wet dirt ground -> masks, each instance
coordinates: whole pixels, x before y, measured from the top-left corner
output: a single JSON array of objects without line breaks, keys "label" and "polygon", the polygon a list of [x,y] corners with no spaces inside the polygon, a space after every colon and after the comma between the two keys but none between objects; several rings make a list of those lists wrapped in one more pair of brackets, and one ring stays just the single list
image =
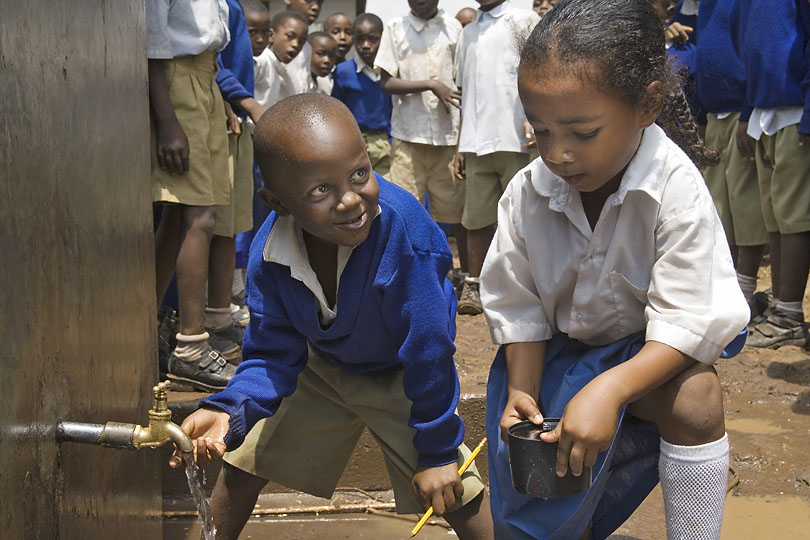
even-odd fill
[{"label": "wet dirt ground", "polygon": [[[730,465],[734,472],[729,476],[730,491],[727,499],[723,527],[722,540],[767,540],[810,539],[810,353],[798,347],[784,347],[776,351],[745,348],[736,358],[720,360],[716,366],[723,388],[727,427],[731,448]],[[360,538],[389,539],[409,538],[412,523],[383,516],[358,513],[354,514],[256,517],[251,520],[241,538],[268,539],[327,539]],[[456,359],[463,393],[484,393],[489,365],[495,353],[484,318],[459,316]],[[666,538],[663,517],[664,512],[660,488],[656,488],[635,513],[611,538],[617,540]],[[165,540],[195,538],[193,519],[166,520]],[[438,526],[427,526],[418,535],[426,540],[455,537],[454,533]],[[760,290],[769,286],[769,268],[760,271]],[[805,313],[810,313],[810,299],[805,296]]]}]

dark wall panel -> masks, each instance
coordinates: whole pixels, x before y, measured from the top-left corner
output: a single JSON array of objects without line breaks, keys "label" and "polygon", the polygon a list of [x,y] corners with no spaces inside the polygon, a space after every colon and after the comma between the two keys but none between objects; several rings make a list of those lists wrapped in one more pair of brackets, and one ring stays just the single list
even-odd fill
[{"label": "dark wall panel", "polygon": [[128,452],[81,445],[56,445],[51,432],[56,420],[144,422],[151,401],[150,388],[157,380],[152,222],[149,183],[149,137],[143,1],[69,0],[0,0],[0,279],[0,371],[4,387],[0,392],[0,537],[17,539],[160,538],[160,483],[157,451]]}]

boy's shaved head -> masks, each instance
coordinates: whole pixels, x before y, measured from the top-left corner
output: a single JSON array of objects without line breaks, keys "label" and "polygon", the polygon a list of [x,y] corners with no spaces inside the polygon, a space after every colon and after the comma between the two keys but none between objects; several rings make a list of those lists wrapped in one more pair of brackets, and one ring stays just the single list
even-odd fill
[{"label": "boy's shaved head", "polygon": [[268,109],[259,120],[254,133],[254,143],[257,159],[261,168],[267,187],[272,189],[273,179],[279,175],[272,174],[282,168],[288,170],[299,163],[302,144],[314,151],[319,145],[331,143],[325,137],[334,131],[329,128],[337,123],[346,129],[356,132],[357,136],[362,139],[361,133],[351,112],[342,102],[330,96],[313,93],[303,93],[283,99]]}]

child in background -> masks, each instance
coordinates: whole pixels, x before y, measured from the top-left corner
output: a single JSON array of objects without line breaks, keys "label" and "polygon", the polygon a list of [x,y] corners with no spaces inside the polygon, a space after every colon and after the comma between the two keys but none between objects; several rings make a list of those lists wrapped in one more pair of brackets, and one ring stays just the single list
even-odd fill
[{"label": "child in background", "polygon": [[474,21],[477,17],[477,12],[474,8],[465,7],[458,11],[455,17],[463,27]]},{"label": "child in background", "polygon": [[442,232],[411,195],[373,173],[361,134],[351,114],[338,100],[319,94],[301,94],[279,102],[262,117],[256,129],[256,153],[266,184],[261,196],[274,210],[254,242],[248,270],[248,302],[252,316],[245,340],[245,359],[229,389],[201,401],[201,407],[183,422],[183,427],[195,441],[196,459],[202,463],[229,450],[210,502],[219,540],[237,539],[268,479],[322,497],[330,497],[363,429],[367,426],[383,451],[400,513],[418,513],[432,504],[462,539],[492,539],[492,525],[485,487],[474,466],[459,477],[457,468],[470,453],[463,443],[464,424],[455,411],[460,394],[453,357],[455,292],[445,278],[453,258]]},{"label": "child in background", "polygon": [[[286,67],[290,80],[293,85],[294,91],[291,95],[308,92],[310,85],[311,72],[310,67],[311,52],[309,44],[305,42],[303,46],[302,54],[294,58]],[[304,17],[305,22],[308,26],[308,32],[312,33],[323,30],[323,23],[316,22],[321,11],[324,0],[284,0],[287,10],[299,13]]]},{"label": "child in background", "polygon": [[331,35],[337,43],[337,50],[336,65],[345,61],[352,47],[353,41],[353,31],[351,18],[345,13],[339,12],[329,16],[324,23],[324,30]]},{"label": "child in background", "polygon": [[773,302],[766,320],[754,327],[747,343],[750,347],[777,348],[783,345],[808,345],[808,333],[802,306],[810,265],[810,190],[807,185],[810,174],[810,96],[807,86],[810,75],[807,50],[810,45],[810,4],[806,1],[774,0],[769,2],[740,2],[741,31],[738,47],[745,70],[747,85],[746,98],[739,119],[737,142],[744,157],[756,158],[763,219],[769,233],[772,276]]},{"label": "child in background", "polygon": [[209,391],[224,388],[235,370],[210,343],[205,327],[205,289],[208,279],[210,244],[216,221],[217,205],[229,205],[228,140],[225,124],[225,109],[216,78],[217,69],[216,56],[228,43],[227,6],[218,0],[165,2],[150,0],[146,4],[147,48],[152,136],[152,163],[151,182],[153,203],[163,206],[160,224],[155,236],[157,305],[161,304],[176,269],[180,312],[179,331],[176,336],[177,344],[168,359],[168,370],[172,377]]},{"label": "child in background", "polygon": [[464,28],[457,47],[456,62],[456,83],[463,95],[458,150],[454,165],[456,178],[466,181],[466,194],[462,224],[467,230],[467,260],[470,274],[464,282],[458,308],[459,314],[476,315],[482,312],[479,289],[479,277],[484,258],[493,236],[497,219],[497,203],[504,189],[514,174],[529,162],[528,140],[523,111],[517,93],[517,68],[520,44],[529,34],[539,18],[533,11],[513,8],[508,0],[477,0],[480,5],[478,18]]},{"label": "child in background", "polygon": [[533,4],[532,8],[535,13],[542,19],[554,6],[556,6],[559,0],[533,0]]},{"label": "child in background", "polygon": [[[698,168],[711,156],[698,137],[678,83],[668,66],[661,22],[648,0],[572,0],[560,3],[538,24],[522,51],[518,75],[519,93],[541,157],[517,174],[499,202],[498,227],[481,276],[481,295],[494,342],[502,345],[491,368],[487,392],[490,489],[497,538],[514,540],[606,538],[629,516],[661,478],[668,539],[719,539],[728,473],[728,448],[720,383],[712,365],[722,353],[735,354],[743,345],[749,310],[739,288],[721,224]],[[545,417],[562,417],[556,429],[539,437],[558,444],[555,473],[581,475],[584,467],[593,467],[593,487],[579,495],[545,500],[516,493],[511,485],[505,431],[524,419],[540,425]],[[662,115],[669,132],[682,134],[688,156],[654,122],[666,107],[673,111]]]},{"label": "child in background", "polygon": [[373,67],[383,32],[383,23],[375,14],[363,13],[355,19],[353,28],[354,42],[357,57],[346,61],[339,65],[335,71],[332,95],[342,101],[352,111],[362,131],[373,170],[383,176],[388,176],[391,163],[391,148],[389,139],[392,104],[391,96],[382,92],[379,82],[380,77]]},{"label": "child in background", "polygon": [[[252,44],[242,5],[238,0],[227,0],[229,11],[229,26],[231,41],[218,57],[219,68],[216,79],[224,100],[228,104],[230,196],[230,204],[217,206],[216,223],[210,249],[209,264],[208,303],[206,310],[206,330],[209,334],[213,346],[230,362],[237,363],[241,360],[241,347],[244,328],[232,321],[231,300],[235,269],[246,267],[249,244],[245,242],[244,232],[252,230],[253,171],[253,151],[252,124],[243,124],[241,120],[249,118],[254,122],[266,111],[254,98],[254,88]],[[244,0],[244,5],[251,6],[255,10],[265,7],[257,0]]]},{"label": "child in background", "polygon": [[298,12],[288,10],[276,14],[272,19],[270,25],[270,39],[271,45],[254,60],[255,91],[257,100],[265,107],[269,107],[283,98],[302,93],[296,71],[288,69],[292,62],[302,54],[307,37],[308,31],[305,18]]},{"label": "child in background", "polygon": [[380,86],[385,93],[394,95],[391,123],[392,153],[390,180],[409,191],[424,205],[426,191],[430,201],[430,214],[437,222],[451,224],[457,242],[461,267],[454,270],[454,282],[460,284],[468,274],[466,250],[466,231],[461,224],[465,197],[464,183],[454,178],[453,163],[458,137],[460,100],[461,96],[453,81],[456,48],[462,28],[458,21],[437,8],[438,0],[408,0],[411,11],[408,15],[391,20],[386,26],[375,62],[375,68],[379,69],[381,78]]},{"label": "child in background", "polygon": [[739,36],[740,0],[703,0],[700,5],[698,28],[702,37],[700,45],[696,47],[696,94],[707,115],[705,138],[707,145],[718,150],[722,162],[704,169],[704,177],[713,198],[730,245],[739,283],[750,308],[752,322],[757,324],[764,321],[758,319],[764,306],[758,305],[755,295],[758,271],[768,236],[762,214],[756,166],[753,160],[745,159],[737,146],[735,134],[741,109],[745,101],[746,83],[744,67],[735,46]]},{"label": "child in background", "polygon": [[331,35],[325,32],[315,32],[308,35],[307,41],[312,51],[311,60],[311,72],[309,92],[314,93],[321,93],[327,95],[331,95],[333,83],[331,76],[332,70],[334,69],[337,55],[337,44]]}]

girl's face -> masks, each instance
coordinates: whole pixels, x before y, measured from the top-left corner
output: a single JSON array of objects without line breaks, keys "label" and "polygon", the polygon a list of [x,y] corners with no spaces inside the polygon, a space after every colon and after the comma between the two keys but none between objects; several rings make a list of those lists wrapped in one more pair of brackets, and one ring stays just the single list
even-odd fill
[{"label": "girl's face", "polygon": [[645,111],[629,105],[617,96],[606,94],[593,82],[561,69],[552,62],[548,65],[521,69],[518,78],[518,89],[527,119],[534,130],[537,148],[543,161],[551,171],[580,192],[591,192],[600,188],[622,173],[639,146],[643,129],[654,123],[664,99],[655,99],[661,92],[661,83],[656,81],[647,88],[651,98],[650,103],[659,104]]}]

